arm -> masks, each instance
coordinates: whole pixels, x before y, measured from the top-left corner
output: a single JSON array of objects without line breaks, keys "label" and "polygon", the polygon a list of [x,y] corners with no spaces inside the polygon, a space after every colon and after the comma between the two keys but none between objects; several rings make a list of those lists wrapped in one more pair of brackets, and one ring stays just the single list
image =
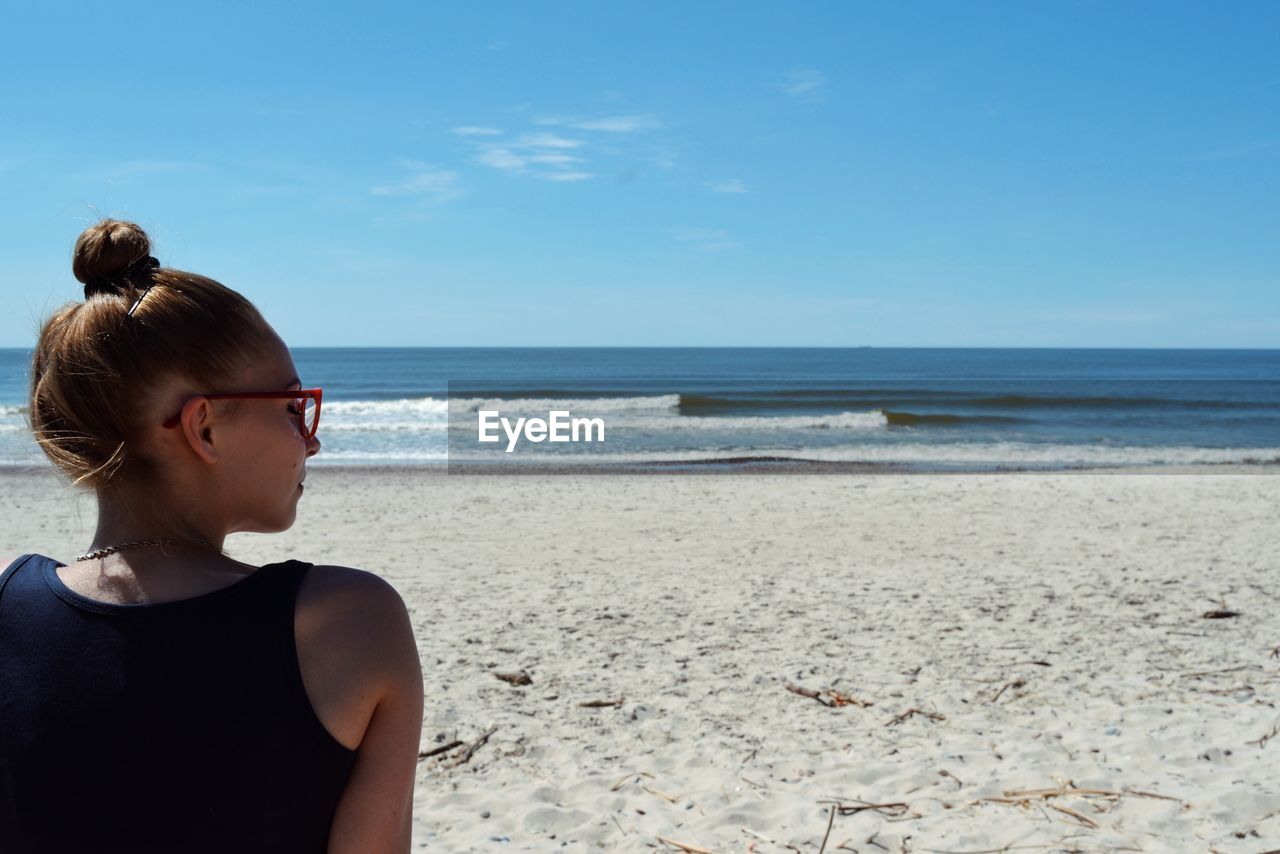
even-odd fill
[{"label": "arm", "polygon": [[364,662],[374,705],[346,787],[336,809],[329,840],[329,854],[403,854],[410,850],[413,792],[423,715],[423,684],[421,668],[409,615],[399,594],[387,583],[369,575],[356,596],[349,599],[349,611],[360,627],[348,635],[358,646],[360,659]]}]

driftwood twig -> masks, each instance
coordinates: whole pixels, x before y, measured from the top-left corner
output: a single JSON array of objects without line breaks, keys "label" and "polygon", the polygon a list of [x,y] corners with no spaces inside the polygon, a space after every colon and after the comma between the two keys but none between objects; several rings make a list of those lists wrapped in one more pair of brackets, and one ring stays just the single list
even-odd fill
[{"label": "driftwood twig", "polygon": [[477,750],[485,744],[496,731],[498,727],[492,727],[465,748],[452,765],[458,766],[468,763]]},{"label": "driftwood twig", "polygon": [[887,726],[892,726],[900,723],[916,715],[920,715],[936,722],[943,721],[946,719],[944,715],[926,711],[915,707],[914,706],[886,723]]},{"label": "driftwood twig", "polygon": [[1257,739],[1248,741],[1247,744],[1256,744],[1259,748],[1263,748],[1269,740],[1280,734],[1280,723],[1277,723],[1266,733]]},{"label": "driftwood twig", "polygon": [[430,750],[419,752],[418,759],[420,760],[432,757],[444,753],[448,752],[456,748],[464,745],[464,741],[454,740],[448,743]]},{"label": "driftwood twig", "polygon": [[1179,678],[1200,678],[1214,676],[1227,673],[1237,672],[1243,670],[1262,670],[1261,666],[1254,664],[1247,664],[1233,667],[1214,670],[1193,672],[1179,675]]},{"label": "driftwood twig", "polygon": [[1173,801],[1181,803],[1181,799],[1175,797],[1162,795],[1155,793],[1147,792],[1138,790],[1126,789],[1121,790],[1124,794],[1128,794],[1136,796]]},{"label": "driftwood twig", "polygon": [[860,801],[848,803],[841,799],[837,798],[822,802],[832,803],[840,817],[852,815],[869,810],[888,817],[895,817],[903,815],[909,809],[909,805],[904,802],[871,803]]},{"label": "driftwood twig", "polygon": [[623,704],[624,698],[620,697],[612,700],[598,700],[581,702],[577,705],[582,708],[620,708]]},{"label": "driftwood twig", "polygon": [[679,800],[677,797],[652,787],[645,785],[641,787],[649,793],[664,799],[671,803],[675,803]]},{"label": "driftwood twig", "polygon": [[992,698],[990,702],[994,703],[998,701],[1005,691],[1010,688],[1018,689],[1025,686],[1025,680],[1017,679],[1012,682],[1006,683]]},{"label": "driftwood twig", "polygon": [[1053,809],[1063,813],[1076,819],[1092,829],[1098,829],[1098,824],[1092,820],[1077,811],[1052,803],[1048,805]]},{"label": "driftwood twig", "polygon": [[873,703],[849,696],[833,690],[819,691],[802,687],[787,681],[784,686],[787,690],[798,695],[812,699],[830,708],[838,708],[849,705],[855,705],[862,708],[871,707]]},{"label": "driftwood twig", "polygon": [[532,684],[532,678],[526,671],[522,670],[514,672],[494,672],[493,675],[498,679],[508,683],[514,686],[527,686]]},{"label": "driftwood twig", "polygon": [[[1004,791],[1004,798],[990,797],[978,799],[981,801],[1013,805],[1025,808],[1037,801],[1047,801],[1059,797],[1098,798],[1104,799],[1114,804],[1127,795],[1173,801],[1182,804],[1181,799],[1150,792],[1128,789],[1119,791],[1079,788],[1069,784],[1061,788],[1030,790],[1014,790]],[[1068,815],[1091,827],[1098,827],[1095,823],[1082,814],[1056,804],[1048,803],[1047,805],[1058,811]]]},{"label": "driftwood twig", "polygon": [[620,779],[610,787],[610,792],[615,792],[622,788],[628,781],[634,780],[638,782],[642,776],[652,779],[653,775],[647,772],[631,772]]},{"label": "driftwood twig", "polygon": [[820,847],[819,854],[824,854],[828,840],[830,836],[837,809],[837,805],[832,805],[829,816],[828,824]]}]

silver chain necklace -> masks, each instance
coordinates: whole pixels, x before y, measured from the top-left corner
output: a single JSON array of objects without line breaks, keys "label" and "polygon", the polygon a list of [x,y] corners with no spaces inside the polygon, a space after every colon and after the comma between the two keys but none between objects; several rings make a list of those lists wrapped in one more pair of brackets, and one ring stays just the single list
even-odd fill
[{"label": "silver chain necklace", "polygon": [[123,550],[163,545],[194,545],[212,548],[211,544],[195,542],[187,540],[168,538],[159,538],[144,540],[132,541],[100,548],[77,557],[75,561],[82,561],[98,559]]}]

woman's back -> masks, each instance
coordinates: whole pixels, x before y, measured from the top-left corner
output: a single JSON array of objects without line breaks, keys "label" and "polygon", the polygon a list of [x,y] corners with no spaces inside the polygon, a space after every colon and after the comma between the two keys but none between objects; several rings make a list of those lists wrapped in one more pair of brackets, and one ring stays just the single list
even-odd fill
[{"label": "woman's back", "polygon": [[8,814],[0,813],[0,834],[7,850],[50,851],[153,850],[326,851],[331,822],[357,754],[336,740],[314,713],[300,669],[294,634],[295,603],[309,565],[293,561],[265,566],[232,585],[192,598],[150,605],[105,604],[73,591],[58,578],[56,560],[30,555],[6,571],[0,596],[0,757],[0,804],[11,805]]}]

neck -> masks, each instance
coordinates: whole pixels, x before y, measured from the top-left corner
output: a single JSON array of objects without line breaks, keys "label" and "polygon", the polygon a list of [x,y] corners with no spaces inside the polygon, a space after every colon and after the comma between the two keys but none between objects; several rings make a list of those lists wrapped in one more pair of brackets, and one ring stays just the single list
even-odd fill
[{"label": "neck", "polygon": [[98,492],[98,523],[89,551],[132,542],[160,539],[172,540],[218,551],[222,550],[226,532],[208,524],[201,524],[176,512],[160,514],[151,506],[153,502],[135,499],[131,496],[117,492]]}]

